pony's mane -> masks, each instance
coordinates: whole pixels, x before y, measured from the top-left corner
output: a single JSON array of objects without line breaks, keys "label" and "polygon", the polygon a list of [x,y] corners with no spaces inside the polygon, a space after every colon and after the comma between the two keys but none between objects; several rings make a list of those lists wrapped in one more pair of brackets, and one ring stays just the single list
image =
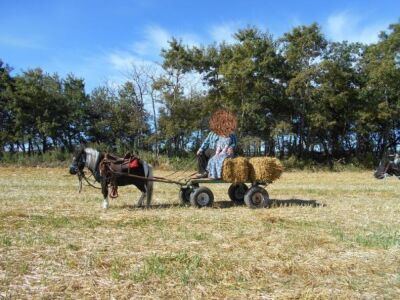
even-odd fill
[{"label": "pony's mane", "polygon": [[97,162],[100,154],[100,152],[92,148],[85,148],[84,150],[86,154],[86,163],[87,167],[93,170],[95,170],[97,166],[96,165]]}]

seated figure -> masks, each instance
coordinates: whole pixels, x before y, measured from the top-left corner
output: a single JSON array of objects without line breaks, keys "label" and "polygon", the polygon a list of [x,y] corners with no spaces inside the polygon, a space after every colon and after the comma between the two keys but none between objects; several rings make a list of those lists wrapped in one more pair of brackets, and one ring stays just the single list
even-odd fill
[{"label": "seated figure", "polygon": [[228,141],[228,145],[227,143],[223,143],[217,146],[216,153],[208,162],[207,167],[208,176],[209,178],[218,179],[222,178],[222,173],[223,163],[226,158],[234,157],[233,156],[233,148],[229,146],[229,139]]}]

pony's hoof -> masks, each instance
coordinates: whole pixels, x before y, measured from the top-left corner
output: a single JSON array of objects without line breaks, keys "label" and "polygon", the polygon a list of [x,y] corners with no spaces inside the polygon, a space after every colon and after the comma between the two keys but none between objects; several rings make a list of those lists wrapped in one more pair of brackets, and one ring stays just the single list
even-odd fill
[{"label": "pony's hoof", "polygon": [[107,203],[103,203],[103,209],[108,209],[109,208],[109,204]]}]

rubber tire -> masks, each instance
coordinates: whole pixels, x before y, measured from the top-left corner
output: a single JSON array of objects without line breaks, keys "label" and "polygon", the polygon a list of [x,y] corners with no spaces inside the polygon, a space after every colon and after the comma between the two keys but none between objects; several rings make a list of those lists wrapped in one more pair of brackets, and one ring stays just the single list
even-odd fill
[{"label": "rubber tire", "polygon": [[179,195],[180,203],[183,205],[190,205],[190,196],[193,191],[193,188],[189,187],[185,187],[187,188],[181,188],[179,191]]},{"label": "rubber tire", "polygon": [[[239,204],[243,204],[244,202],[244,197],[249,188],[248,188],[246,184],[242,183],[234,184],[235,183],[231,184],[228,190],[228,193],[229,197],[234,203]],[[237,194],[240,193],[239,195]]]},{"label": "rubber tire", "polygon": [[213,205],[214,197],[213,193],[212,192],[209,188],[205,187],[199,187],[194,189],[190,196],[190,202],[193,207],[199,207],[197,208],[205,207],[209,207]]},{"label": "rubber tire", "polygon": [[[263,188],[258,186],[252,186],[246,193],[244,199],[244,201],[249,208],[253,209],[260,208],[264,208],[269,206],[270,202],[269,196],[267,191]],[[259,197],[257,198],[254,197]]]}]

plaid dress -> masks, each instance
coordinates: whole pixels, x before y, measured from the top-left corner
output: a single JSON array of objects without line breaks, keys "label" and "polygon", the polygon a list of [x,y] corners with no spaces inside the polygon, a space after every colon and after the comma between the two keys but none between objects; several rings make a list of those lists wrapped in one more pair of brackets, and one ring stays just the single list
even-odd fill
[{"label": "plaid dress", "polygon": [[[207,169],[209,178],[220,179],[222,176],[222,172],[223,162],[226,158],[231,157],[227,152],[223,151],[220,152],[216,154],[208,161]],[[219,137],[216,146],[217,149],[223,149],[231,145],[232,143],[231,137]]]},{"label": "plaid dress", "polygon": [[[219,140],[222,139],[226,139],[226,137],[222,137],[211,131],[200,147],[200,149],[198,150],[204,151],[207,149],[217,149],[217,145]],[[233,133],[229,135],[230,142],[229,146],[236,150],[237,142],[237,138],[235,134]]]}]

